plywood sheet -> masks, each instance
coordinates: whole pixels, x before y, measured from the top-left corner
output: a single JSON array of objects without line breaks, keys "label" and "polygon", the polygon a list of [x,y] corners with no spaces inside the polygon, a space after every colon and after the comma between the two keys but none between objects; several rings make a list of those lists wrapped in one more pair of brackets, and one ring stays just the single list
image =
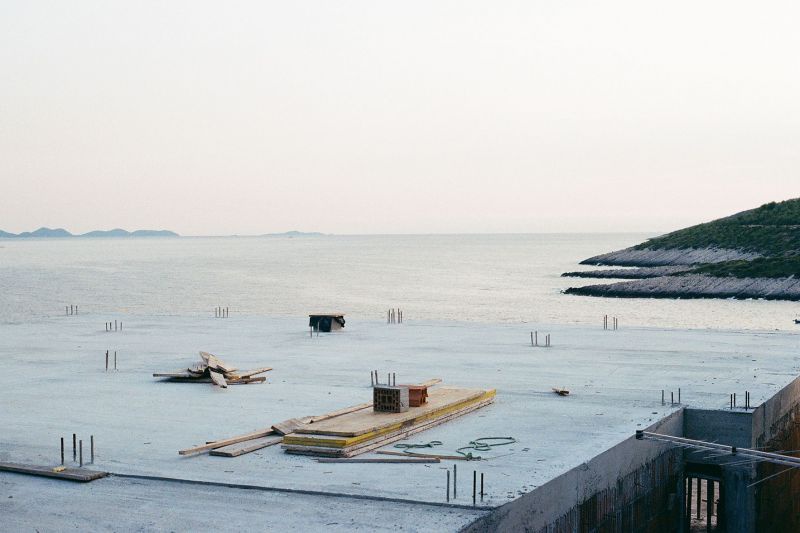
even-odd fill
[{"label": "plywood sheet", "polygon": [[494,390],[454,388],[438,387],[430,392],[427,404],[402,413],[377,413],[373,411],[363,410],[350,413],[328,420],[318,422],[298,429],[296,433],[353,437],[379,433],[386,430],[399,429],[425,421],[459,409],[467,404],[487,395],[494,395]]}]

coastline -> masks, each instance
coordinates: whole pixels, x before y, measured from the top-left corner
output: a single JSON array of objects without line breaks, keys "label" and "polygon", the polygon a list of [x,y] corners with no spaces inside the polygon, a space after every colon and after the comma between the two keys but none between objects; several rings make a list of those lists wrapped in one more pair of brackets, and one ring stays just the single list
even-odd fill
[{"label": "coastline", "polygon": [[642,279],[606,284],[600,284],[568,288],[564,292],[571,295],[629,298],[676,298],[755,299],[800,301],[800,278],[736,278],[730,277],[722,278],[698,274],[685,274]]}]

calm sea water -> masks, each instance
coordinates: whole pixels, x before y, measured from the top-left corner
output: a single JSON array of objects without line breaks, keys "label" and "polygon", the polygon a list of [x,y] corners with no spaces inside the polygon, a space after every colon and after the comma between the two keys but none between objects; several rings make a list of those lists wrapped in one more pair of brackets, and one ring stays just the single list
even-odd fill
[{"label": "calm sea water", "polygon": [[799,303],[756,301],[708,300],[604,299],[562,295],[564,288],[590,283],[584,279],[559,277],[562,272],[581,268],[576,264],[586,257],[636,244],[651,235],[641,234],[534,234],[522,235],[374,236],[275,237],[0,241],[0,322],[15,322],[64,313],[64,305],[77,304],[83,312],[154,314],[213,314],[214,306],[230,306],[232,317],[235,313],[286,316],[329,310],[343,311],[351,318],[383,319],[389,307],[403,307],[406,319],[449,319],[490,322],[599,323],[604,314],[619,316],[621,324],[669,327],[796,330],[792,319],[800,313]]}]

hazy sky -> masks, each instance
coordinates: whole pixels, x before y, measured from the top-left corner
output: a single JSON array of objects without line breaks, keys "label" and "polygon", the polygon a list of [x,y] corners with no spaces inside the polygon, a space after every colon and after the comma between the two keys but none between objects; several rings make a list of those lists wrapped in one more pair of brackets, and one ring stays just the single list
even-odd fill
[{"label": "hazy sky", "polygon": [[23,232],[44,225],[83,231],[98,228],[169,228],[184,234],[264,233],[294,229],[343,233],[606,231],[668,230],[745,209],[767,201],[800,196],[800,5],[795,1],[472,1],[151,1],[4,1],[0,2],[0,229]]}]

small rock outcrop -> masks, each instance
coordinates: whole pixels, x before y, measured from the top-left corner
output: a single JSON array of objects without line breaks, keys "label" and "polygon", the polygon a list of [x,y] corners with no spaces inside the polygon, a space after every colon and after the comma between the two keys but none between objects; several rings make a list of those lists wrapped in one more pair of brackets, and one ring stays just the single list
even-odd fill
[{"label": "small rock outcrop", "polygon": [[575,277],[586,278],[609,279],[639,279],[652,278],[676,274],[691,270],[694,267],[688,266],[678,265],[674,266],[643,267],[635,268],[628,268],[576,271],[563,273],[561,277]]}]

